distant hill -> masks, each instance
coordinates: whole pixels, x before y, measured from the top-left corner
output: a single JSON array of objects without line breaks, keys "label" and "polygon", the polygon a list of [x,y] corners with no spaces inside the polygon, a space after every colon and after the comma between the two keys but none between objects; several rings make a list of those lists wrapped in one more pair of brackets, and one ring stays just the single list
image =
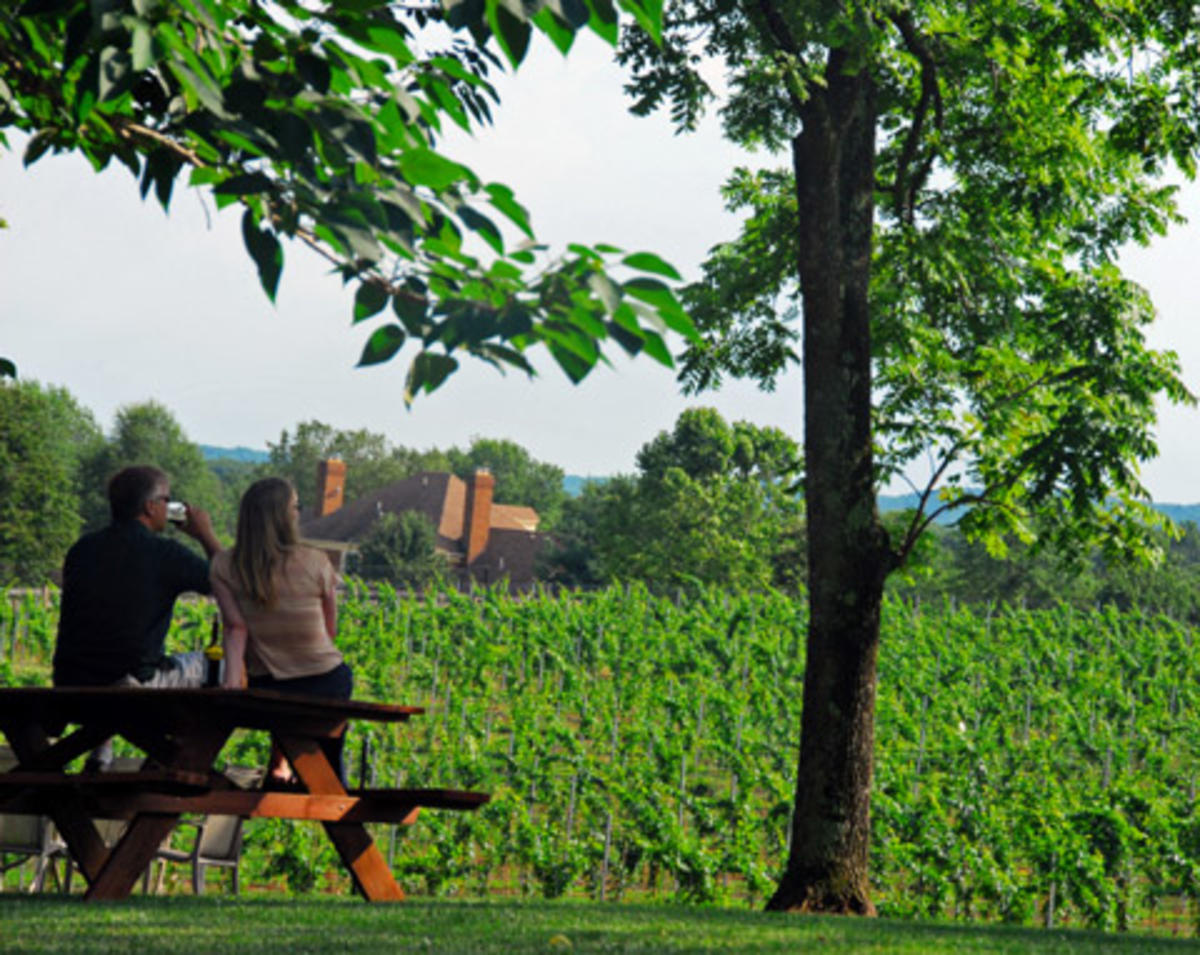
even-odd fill
[{"label": "distant hill", "polygon": [[573,498],[579,496],[586,485],[593,483],[601,483],[609,479],[605,477],[586,477],[574,475],[566,475],[563,480],[563,488],[567,495]]},{"label": "distant hill", "polygon": [[265,451],[253,449],[241,446],[230,448],[206,445],[201,444],[199,447],[205,460],[233,460],[254,463],[260,463],[269,460],[269,454]]},{"label": "distant hill", "polygon": [[[1180,524],[1190,521],[1200,524],[1200,504],[1151,503],[1154,508]],[[912,509],[917,506],[919,495],[912,493],[900,495],[879,495],[878,505],[881,512]],[[936,523],[943,524],[952,524],[961,517],[962,508],[956,508],[941,516]]]},{"label": "distant hill", "polygon": [[1181,524],[1189,521],[1200,524],[1200,504],[1181,504],[1163,503],[1154,505],[1156,509],[1165,514],[1177,523]]}]

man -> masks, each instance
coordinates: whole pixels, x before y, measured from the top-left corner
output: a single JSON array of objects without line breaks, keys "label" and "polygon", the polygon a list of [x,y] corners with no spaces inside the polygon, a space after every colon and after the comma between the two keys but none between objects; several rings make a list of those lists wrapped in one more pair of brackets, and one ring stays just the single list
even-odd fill
[{"label": "man", "polygon": [[[53,665],[55,686],[99,686],[115,684],[157,687],[202,685],[204,671],[203,654],[164,655],[164,645],[177,596],[185,592],[210,593],[208,562],[178,542],[161,535],[168,525],[169,477],[157,467],[129,467],[116,474],[108,484],[111,519],[109,527],[83,536],[71,548],[64,563],[60,619]],[[206,511],[188,506],[181,530],[200,542],[209,559],[221,549]],[[89,764],[104,760],[104,754],[97,750]]]}]

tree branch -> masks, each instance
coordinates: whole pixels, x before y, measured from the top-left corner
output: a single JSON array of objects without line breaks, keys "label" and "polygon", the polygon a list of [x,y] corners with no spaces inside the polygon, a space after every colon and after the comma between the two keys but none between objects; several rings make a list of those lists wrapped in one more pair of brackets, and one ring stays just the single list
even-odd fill
[{"label": "tree branch", "polygon": [[[801,54],[799,47],[779,8],[770,0],[755,0],[755,4],[767,28],[768,37],[775,45],[778,51],[794,63],[800,60]],[[785,84],[792,107],[799,114],[808,95],[798,80],[793,65],[785,69]]]},{"label": "tree branch", "polygon": [[[922,491],[912,519],[896,552],[898,564],[906,559],[921,535],[939,516],[953,508],[967,504],[985,505],[991,503],[990,497],[1000,490],[1009,488],[1017,479],[1016,473],[1006,481],[985,489],[979,493],[966,495],[950,503],[941,505],[926,514],[925,509],[936,486],[951,464],[957,459],[967,439],[967,435],[963,435],[949,448]],[[1076,367],[1053,375],[1044,375],[998,400],[993,406],[1010,405],[1022,399],[1035,388],[1054,382],[1069,380],[1083,373],[1083,368]]]},{"label": "tree branch", "polygon": [[917,157],[925,122],[931,106],[934,110],[936,128],[941,129],[944,122],[944,106],[940,90],[936,60],[916,28],[909,10],[891,12],[888,17],[898,29],[909,52],[915,56],[920,64],[921,94],[898,161],[893,191],[893,196],[898,218],[910,226],[915,218],[915,195],[924,184],[932,170],[934,155],[932,150],[910,179],[909,172]]},{"label": "tree branch", "polygon": [[128,140],[139,139],[150,140],[164,147],[189,164],[199,168],[205,168],[207,164],[194,152],[164,133],[117,115],[109,115],[103,117],[112,127],[119,137]]}]

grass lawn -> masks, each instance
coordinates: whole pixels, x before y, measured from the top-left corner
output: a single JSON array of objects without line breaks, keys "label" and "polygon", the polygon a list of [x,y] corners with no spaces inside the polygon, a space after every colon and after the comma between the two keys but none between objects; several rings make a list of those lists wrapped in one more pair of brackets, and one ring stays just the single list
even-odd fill
[{"label": "grass lawn", "polygon": [[1196,941],[1071,931],[779,915],[696,907],[529,901],[409,901],[398,905],[370,906],[356,899],[252,897],[235,900],[213,896],[141,898],[110,904],[82,904],[77,897],[0,895],[0,951],[7,952],[303,952],[782,952],[811,951],[932,953],[997,952],[1197,951]]}]

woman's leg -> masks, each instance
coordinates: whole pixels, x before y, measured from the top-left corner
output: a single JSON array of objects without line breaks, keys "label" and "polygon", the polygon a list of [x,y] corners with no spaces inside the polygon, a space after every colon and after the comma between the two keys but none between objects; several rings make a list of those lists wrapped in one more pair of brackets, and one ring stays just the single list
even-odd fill
[{"label": "woman's leg", "polygon": [[[347,664],[343,663],[326,673],[312,676],[281,680],[268,677],[251,677],[250,683],[251,688],[271,689],[279,692],[333,699],[351,699],[353,680],[352,672]],[[344,785],[348,784],[344,764],[344,733],[336,737],[321,741],[321,746],[334,770]],[[281,752],[273,748],[271,759],[267,770],[269,778],[277,782],[289,782],[294,778]]]}]

